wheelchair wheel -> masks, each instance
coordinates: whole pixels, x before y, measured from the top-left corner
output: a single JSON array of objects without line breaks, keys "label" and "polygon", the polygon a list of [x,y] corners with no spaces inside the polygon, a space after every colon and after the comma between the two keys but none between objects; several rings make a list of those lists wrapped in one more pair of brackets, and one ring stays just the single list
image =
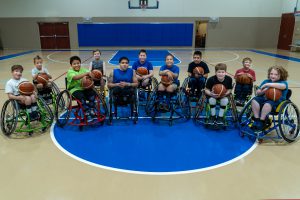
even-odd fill
[{"label": "wheelchair wheel", "polygon": [[42,129],[47,127],[52,124],[54,117],[53,113],[49,106],[48,106],[46,102],[43,98],[39,98],[37,102],[39,111],[41,117],[40,121],[41,120],[43,127]]},{"label": "wheelchair wheel", "polygon": [[229,102],[231,105],[231,109],[230,109],[232,116],[233,122],[236,123],[238,122],[238,118],[237,109],[235,104],[233,95],[231,93],[228,98],[229,98]]},{"label": "wheelchair wheel", "polygon": [[299,110],[295,104],[290,101],[286,101],[280,108],[278,115],[278,124],[280,132],[281,135],[284,140],[290,143],[291,142],[295,141],[297,139],[299,132],[300,121]]},{"label": "wheelchair wheel", "polygon": [[189,97],[187,96],[183,90],[181,90],[178,95],[178,102],[181,109],[182,114],[186,119],[190,119],[191,115],[191,110],[189,101]]},{"label": "wheelchair wheel", "polygon": [[145,111],[147,115],[152,115],[150,114],[154,113],[156,108],[155,109],[156,104],[155,106],[156,103],[157,93],[156,91],[152,91],[150,94],[149,99],[148,99],[146,104]]},{"label": "wheelchair wheel", "polygon": [[108,115],[108,110],[105,99],[104,99],[102,95],[98,93],[96,93],[97,95],[96,99],[97,103],[96,101],[97,106],[99,109],[100,113],[106,116]]},{"label": "wheelchair wheel", "polygon": [[201,97],[198,101],[196,106],[195,117],[194,115],[194,120],[199,120],[201,116],[202,111],[203,113],[203,109],[205,109],[206,105],[205,107],[206,101],[206,95],[204,94],[203,93]]},{"label": "wheelchair wheel", "polygon": [[68,90],[65,90],[60,93],[59,94],[56,101],[57,107],[56,105],[55,118],[58,125],[58,126],[62,127],[66,125],[70,117],[70,115],[72,107],[72,102],[71,95]]},{"label": "wheelchair wheel", "polygon": [[52,91],[55,97],[57,97],[60,92],[60,90],[58,86],[53,82],[52,83]]},{"label": "wheelchair wheel", "polygon": [[188,86],[189,80],[190,82],[190,77],[186,77],[188,78],[185,78],[182,84],[181,88],[185,89],[185,91]]},{"label": "wheelchair wheel", "polygon": [[1,129],[3,133],[7,136],[11,135],[15,130],[17,125],[18,119],[18,112],[19,114],[17,103],[15,100],[7,100],[4,104],[2,108],[1,115]]},{"label": "wheelchair wheel", "polygon": [[241,127],[248,125],[251,121],[253,119],[251,119],[253,115],[252,109],[251,107],[251,103],[252,99],[247,102],[247,103],[243,108],[240,113],[238,117],[238,121]]}]

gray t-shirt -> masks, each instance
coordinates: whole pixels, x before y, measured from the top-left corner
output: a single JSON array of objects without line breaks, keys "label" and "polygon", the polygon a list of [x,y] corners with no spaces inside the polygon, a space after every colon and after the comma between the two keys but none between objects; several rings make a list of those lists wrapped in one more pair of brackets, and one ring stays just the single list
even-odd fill
[{"label": "gray t-shirt", "polygon": [[10,79],[6,84],[5,89],[5,93],[8,94],[10,93],[14,95],[18,95],[20,94],[18,88],[18,86],[21,82],[26,81],[28,80],[24,78],[20,78],[19,80],[14,79]]},{"label": "gray t-shirt", "polygon": [[49,74],[49,70],[48,72],[47,68],[43,67],[42,68],[41,70],[38,70],[35,66],[32,70],[32,76],[33,76],[39,73],[44,73]]}]

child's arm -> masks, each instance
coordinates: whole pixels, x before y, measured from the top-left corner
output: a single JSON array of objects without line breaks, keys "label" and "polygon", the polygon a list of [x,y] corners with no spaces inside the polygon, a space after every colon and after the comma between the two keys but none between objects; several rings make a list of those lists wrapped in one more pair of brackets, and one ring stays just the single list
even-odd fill
[{"label": "child's arm", "polygon": [[232,91],[232,89],[227,89],[227,91],[224,96],[228,96]]},{"label": "child's arm", "polygon": [[205,93],[206,95],[214,98],[218,98],[218,95],[214,93],[210,90],[207,88],[205,88]]},{"label": "child's arm", "polygon": [[48,69],[45,68],[44,70],[46,74],[47,74],[49,79],[52,79],[52,77],[49,72]]},{"label": "child's arm", "polygon": [[23,104],[25,101],[25,97],[23,95],[17,96],[13,95],[12,93],[8,93],[8,98],[12,100],[18,100],[22,102]]},{"label": "child's arm", "polygon": [[112,71],[109,76],[108,79],[108,85],[107,83],[108,88],[111,88],[116,87],[120,85],[119,83],[113,83],[113,71]]},{"label": "child's arm", "polygon": [[262,90],[266,88],[273,87],[281,90],[285,90],[286,88],[286,84],[282,83],[267,83],[263,85],[262,85],[260,89]]},{"label": "child's arm", "polygon": [[81,79],[85,76],[89,76],[90,74],[90,72],[85,72],[85,73],[77,75],[72,77],[72,80],[77,80]]},{"label": "child's arm", "polygon": [[106,77],[106,66],[104,61],[103,64],[103,76]]}]

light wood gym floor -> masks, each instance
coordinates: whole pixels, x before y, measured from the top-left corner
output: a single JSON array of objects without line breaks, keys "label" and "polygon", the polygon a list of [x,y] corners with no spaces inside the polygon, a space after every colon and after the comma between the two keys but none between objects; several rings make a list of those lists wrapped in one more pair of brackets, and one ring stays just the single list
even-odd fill
[{"label": "light wood gym floor", "polygon": [[[156,176],[132,174],[112,171],[91,166],[73,159],[62,152],[53,144],[48,131],[47,133],[34,137],[23,139],[10,139],[1,134],[0,139],[0,199],[7,200],[23,199],[38,200],[90,200],[95,199],[110,200],[173,200],[228,199],[275,199],[300,198],[300,173],[298,174],[300,163],[299,155],[300,149],[300,142],[284,145],[269,143],[259,145],[253,152],[238,161],[222,167],[202,172],[178,175]],[[281,59],[248,51],[236,50],[219,50],[215,49],[203,51],[203,58],[209,65],[211,71],[210,75],[214,74],[214,65],[220,62],[227,63],[229,73],[234,74],[235,70],[241,67],[241,62],[244,57],[250,57],[253,61],[253,67],[257,75],[257,85],[266,78],[268,66],[277,65],[283,65],[289,72],[289,87],[293,90],[292,101],[300,107],[300,70],[298,62]],[[1,108],[7,97],[4,91],[5,82],[11,77],[10,67],[15,64],[21,64],[24,68],[23,77],[31,80],[31,70],[33,66],[33,57],[40,54],[44,59],[44,63],[60,88],[64,88],[64,76],[60,76],[69,68],[69,56],[78,54],[86,64],[90,62],[92,53],[88,51],[38,51],[31,53],[0,61],[0,83],[1,95],[0,102]],[[180,78],[181,82],[186,76],[187,65],[192,59],[193,50],[189,49],[182,50],[178,49],[173,51],[168,49],[181,60],[180,67]],[[263,49],[262,51],[284,55],[300,59],[300,54],[295,52],[281,51],[273,49]],[[106,62],[114,55],[117,50],[104,50],[101,57],[107,64],[108,72],[114,67]],[[9,50],[0,52],[0,56],[23,52]],[[159,68],[155,68],[155,74],[157,77]]]}]

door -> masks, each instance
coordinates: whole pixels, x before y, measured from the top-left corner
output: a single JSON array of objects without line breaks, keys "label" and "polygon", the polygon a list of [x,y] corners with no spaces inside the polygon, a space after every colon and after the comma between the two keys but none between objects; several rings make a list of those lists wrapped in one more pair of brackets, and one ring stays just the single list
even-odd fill
[{"label": "door", "polygon": [[281,19],[280,31],[279,35],[277,48],[280,49],[286,50],[290,50],[290,45],[292,44],[293,34],[295,23],[295,17],[293,13],[283,13]]},{"label": "door", "polygon": [[206,43],[207,27],[207,22],[205,21],[197,21],[196,24],[196,32],[195,37],[196,35],[195,42],[195,47],[198,48],[205,48]]},{"label": "door", "polygon": [[70,49],[70,42],[69,33],[68,22],[51,23],[47,23],[41,22],[37,24],[39,24],[40,39],[41,45],[41,49]]}]

